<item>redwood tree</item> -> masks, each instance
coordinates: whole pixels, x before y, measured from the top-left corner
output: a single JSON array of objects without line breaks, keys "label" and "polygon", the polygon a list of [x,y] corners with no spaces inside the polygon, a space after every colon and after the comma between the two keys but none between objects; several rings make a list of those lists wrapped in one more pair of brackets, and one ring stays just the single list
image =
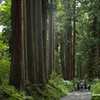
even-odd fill
[{"label": "redwood tree", "polygon": [[45,72],[44,71],[45,75],[46,81],[48,81],[48,73],[47,60],[47,6],[48,0],[42,0],[42,15],[43,29],[43,47],[44,61],[44,70]]},{"label": "redwood tree", "polygon": [[49,68],[49,74],[52,74],[54,68],[53,64],[54,66],[54,60],[53,62],[54,58],[53,60],[54,55],[53,57],[54,51],[53,52],[54,46],[53,42],[54,44],[54,38],[53,40],[54,35],[53,31],[54,33],[54,23],[53,22],[54,20],[53,7],[54,0],[49,0],[49,1],[51,5],[50,4],[51,9],[49,9],[49,55],[48,53],[49,57],[49,62],[48,60]]},{"label": "redwood tree", "polygon": [[38,59],[39,73],[39,83],[45,85],[46,80],[45,82],[44,66],[44,61],[43,57],[44,59],[43,50],[43,40],[42,27],[42,1],[41,0],[37,0],[37,10],[38,14],[37,12],[37,17],[38,31]]},{"label": "redwood tree", "polygon": [[25,81],[24,66],[24,52],[23,48],[24,48],[23,31],[23,0],[12,0],[11,16],[12,22],[11,21],[12,31],[12,36],[11,51],[11,63],[10,76],[9,83],[10,85],[14,85],[16,88],[21,90],[25,88]]},{"label": "redwood tree", "polygon": [[75,4],[76,0],[74,0],[74,12],[73,25],[74,29],[73,34],[74,32],[73,37],[73,61],[72,70],[72,74],[73,80],[75,77],[75,59],[76,47],[76,36],[75,32],[76,28],[75,19],[75,11],[76,5]]}]

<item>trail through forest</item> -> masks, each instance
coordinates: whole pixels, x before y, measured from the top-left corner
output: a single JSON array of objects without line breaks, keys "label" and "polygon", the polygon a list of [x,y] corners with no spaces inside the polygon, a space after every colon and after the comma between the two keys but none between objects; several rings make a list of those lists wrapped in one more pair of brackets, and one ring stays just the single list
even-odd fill
[{"label": "trail through forest", "polygon": [[59,99],[60,100],[91,100],[91,92],[85,92],[75,91],[68,94],[68,95]]}]

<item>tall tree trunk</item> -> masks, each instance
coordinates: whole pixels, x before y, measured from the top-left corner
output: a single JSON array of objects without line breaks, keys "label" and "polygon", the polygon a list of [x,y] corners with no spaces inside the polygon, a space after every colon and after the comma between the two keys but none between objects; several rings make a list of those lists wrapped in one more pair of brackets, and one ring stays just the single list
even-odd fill
[{"label": "tall tree trunk", "polygon": [[[64,35],[65,39],[65,65],[66,66],[65,70],[66,68],[65,73],[68,73],[66,75],[66,79],[71,79],[72,77],[72,31],[71,18],[70,5],[70,3],[67,3],[65,7],[65,10],[69,10],[68,11],[66,14],[68,18],[66,22],[68,23],[65,23],[65,37]],[[66,2],[65,1],[65,3],[66,3]],[[67,41],[66,42],[66,40],[67,40]]]},{"label": "tall tree trunk", "polygon": [[[69,18],[69,33],[68,31],[69,35],[69,79],[72,79],[72,29],[71,22],[71,18]],[[69,7],[70,9],[70,5],[69,3]]]},{"label": "tall tree trunk", "polygon": [[[53,38],[52,36],[53,40],[53,71],[55,71],[55,36],[54,23],[54,12],[53,15]],[[51,2],[54,3],[54,2],[55,1]]]},{"label": "tall tree trunk", "polygon": [[[98,65],[99,67],[100,66],[100,43],[98,45],[98,63],[99,61]],[[100,79],[100,67],[99,68],[98,72],[98,76]],[[100,40],[100,28],[99,30],[99,36],[98,36]]]},{"label": "tall tree trunk", "polygon": [[65,65],[64,60],[64,46],[63,42],[61,42],[60,51],[61,64],[61,68],[63,77],[65,80],[65,70],[64,65],[65,67],[64,63]]},{"label": "tall tree trunk", "polygon": [[[65,48],[65,55],[66,63],[65,61],[66,65],[66,71],[65,69],[66,73],[66,78],[68,81],[69,77],[69,67],[68,60],[69,62],[68,53],[68,43],[66,43]],[[66,38],[68,39],[67,36]]]},{"label": "tall tree trunk", "polygon": [[23,9],[24,21],[24,54],[25,68],[25,80],[28,81],[28,64],[27,51],[27,21],[26,17],[27,19],[26,12],[26,0],[24,0],[23,3],[24,7],[23,5]]},{"label": "tall tree trunk", "polygon": [[[72,79],[72,25],[70,28],[70,79]],[[71,24],[71,19],[70,21],[70,26]]]},{"label": "tall tree trunk", "polygon": [[42,12],[43,26],[43,46],[44,60],[44,67],[45,73],[46,83],[48,80],[48,74],[47,61],[47,4],[48,0],[42,0]]},{"label": "tall tree trunk", "polygon": [[74,28],[74,30],[73,34],[74,32],[73,37],[73,65],[72,74],[74,80],[75,77],[75,59],[76,47],[76,36],[75,32],[76,28],[75,19],[75,13],[76,3],[75,5],[76,0],[74,0],[74,18],[73,22],[74,20],[73,24]]},{"label": "tall tree trunk", "polygon": [[39,83],[45,85],[45,79],[44,66],[44,61],[43,57],[44,59],[43,52],[43,40],[42,27],[42,4],[41,0],[37,0],[37,8],[38,6],[37,10],[38,14],[37,12],[38,15],[37,16],[38,20],[37,18],[38,22],[38,59],[39,73]]},{"label": "tall tree trunk", "polygon": [[[97,44],[93,44],[92,49],[91,56],[92,54],[92,60],[91,65],[92,63],[92,69],[94,69],[90,71],[90,73],[93,72],[93,74],[91,74],[91,78],[98,77],[98,74],[97,73],[99,68],[98,67],[97,62],[98,62],[96,57],[98,56],[97,51]],[[98,38],[98,33],[97,26],[98,28],[97,23],[97,16],[94,15],[93,22],[93,27],[92,25],[93,29],[92,27],[93,31],[92,36],[94,38]]]},{"label": "tall tree trunk", "polygon": [[27,19],[27,49],[28,47],[27,51],[28,63],[28,78],[31,83],[35,84],[36,82],[36,73],[35,68],[34,55],[34,47],[35,49],[34,44],[33,38],[34,40],[33,31],[33,10],[32,5],[33,7],[32,2],[32,0],[26,0],[26,5]]},{"label": "tall tree trunk", "polygon": [[38,10],[37,6],[38,8],[37,4],[37,0],[33,0],[32,5],[33,3],[33,25],[34,35],[33,33],[34,41],[34,56],[35,60],[34,58],[35,65],[36,79],[36,83],[39,84],[39,69],[38,62],[39,64],[38,59],[38,18],[37,20],[38,13],[37,8]]},{"label": "tall tree trunk", "polygon": [[34,69],[34,74],[35,72],[34,77],[36,82],[34,83],[39,83],[39,78],[38,80],[39,72],[38,59],[38,28],[37,15],[38,11],[37,13],[37,6],[38,8],[37,4],[37,0],[32,0],[32,8],[33,6],[32,10],[33,14],[32,20],[33,18],[32,23],[33,21],[33,27],[32,27],[34,32],[33,35],[33,41],[34,45],[33,43],[34,47],[34,66],[35,64]]},{"label": "tall tree trunk", "polygon": [[[49,74],[52,74],[53,70],[53,31],[54,33],[53,28],[54,30],[53,26],[54,28],[53,23],[54,18],[53,13],[53,9],[52,7],[49,13]],[[53,0],[49,0],[50,4],[51,3],[55,2]]]},{"label": "tall tree trunk", "polygon": [[18,89],[22,90],[25,89],[25,80],[24,75],[25,77],[23,70],[24,72],[24,57],[23,53],[24,55],[24,49],[23,51],[24,47],[24,42],[23,37],[24,39],[23,34],[23,0],[12,0],[12,8],[11,8],[12,10],[11,15],[12,21],[11,25],[12,23],[12,34],[11,49],[11,64],[10,75],[9,84],[14,86]]},{"label": "tall tree trunk", "polygon": [[67,55],[66,48],[66,44],[65,46],[66,42],[65,44],[66,37],[65,39],[65,35],[64,33],[61,37],[61,43],[60,50],[61,64],[62,74],[64,79],[66,80],[67,78],[67,70],[66,63],[67,65],[66,61],[67,63],[66,58],[66,53]]}]

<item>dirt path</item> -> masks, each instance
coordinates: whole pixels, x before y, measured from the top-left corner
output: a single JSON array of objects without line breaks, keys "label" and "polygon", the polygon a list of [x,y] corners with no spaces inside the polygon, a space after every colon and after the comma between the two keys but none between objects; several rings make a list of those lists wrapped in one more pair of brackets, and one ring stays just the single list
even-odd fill
[{"label": "dirt path", "polygon": [[60,100],[91,100],[91,92],[85,92],[75,91],[68,94],[68,95],[59,99]]}]

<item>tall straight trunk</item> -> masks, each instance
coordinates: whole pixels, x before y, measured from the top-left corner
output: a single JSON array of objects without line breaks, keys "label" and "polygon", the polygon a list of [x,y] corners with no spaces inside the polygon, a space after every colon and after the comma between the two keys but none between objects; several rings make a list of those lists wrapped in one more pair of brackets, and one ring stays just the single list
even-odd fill
[{"label": "tall straight trunk", "polygon": [[32,6],[33,8],[32,1],[33,0],[26,0],[26,5],[27,19],[27,49],[28,47],[27,51],[28,63],[28,78],[31,83],[35,84],[36,82],[36,73],[35,69],[34,56],[34,42],[33,38],[34,40],[33,29],[33,13]]},{"label": "tall straight trunk", "polygon": [[[99,65],[100,67],[100,48],[100,43],[98,43],[98,67]],[[100,40],[100,28],[98,28],[98,37]],[[98,76],[100,79],[100,68],[99,67]],[[99,3],[100,5],[100,0]]]},{"label": "tall straight trunk", "polygon": [[69,77],[69,67],[68,60],[69,62],[68,58],[69,60],[68,55],[68,43],[66,43],[65,48],[65,55],[66,63],[65,61],[66,65],[66,78],[68,81]]},{"label": "tall straight trunk", "polygon": [[[96,60],[98,55],[97,53],[97,49],[98,45],[97,47],[98,44],[94,44],[92,47],[92,55],[91,53],[92,57],[92,62],[91,62],[93,69],[92,67],[93,71],[91,69],[90,73],[93,72],[94,72],[91,76],[91,78],[96,77],[98,77],[98,74],[97,73],[99,68],[98,67],[97,62],[99,61]],[[94,38],[98,38],[98,32],[97,27],[97,23],[98,19],[97,21],[97,16],[94,16],[93,21],[93,27],[92,25],[93,29],[92,27],[93,31],[92,36]]]},{"label": "tall straight trunk", "polygon": [[64,33],[61,37],[61,44],[60,51],[61,63],[62,74],[64,79],[66,80],[67,78],[67,73],[66,60],[66,52],[67,54],[66,50],[65,39],[65,35]]},{"label": "tall straight trunk", "polygon": [[61,63],[61,68],[63,77],[65,80],[65,74],[64,61],[64,46],[63,42],[61,42],[60,47],[60,51]]},{"label": "tall straight trunk", "polygon": [[[52,7],[49,13],[49,74],[52,74],[53,70],[53,22],[54,18],[53,14],[53,10]],[[53,0],[49,0],[50,3],[53,3]]]},{"label": "tall straight trunk", "polygon": [[39,77],[39,72],[38,59],[38,22],[37,15],[38,17],[37,6],[38,8],[37,4],[37,0],[33,0],[32,5],[33,3],[33,9],[32,7],[33,11],[33,28],[34,32],[33,37],[34,41],[33,39],[34,43],[34,56],[35,60],[34,58],[35,68],[34,68],[36,75],[35,73],[36,77],[36,83],[39,84],[39,79],[38,75]]},{"label": "tall straight trunk", "polygon": [[73,63],[72,76],[74,80],[75,76],[75,58],[76,48],[75,50],[76,46],[76,36],[75,32],[76,28],[75,19],[75,12],[76,6],[75,2],[77,1],[74,0],[74,17],[73,22],[74,30],[73,34],[74,32],[73,37]]},{"label": "tall straight trunk", "polygon": [[[64,70],[66,74],[66,78],[67,80],[69,79],[69,45],[68,42],[67,42],[69,38],[68,28],[67,25],[65,24],[65,35],[64,35],[64,38],[65,38],[65,70]],[[67,41],[66,41],[67,40]]]},{"label": "tall straight trunk", "polygon": [[37,15],[38,11],[37,13],[37,6],[38,8],[37,4],[37,0],[32,0],[32,8],[33,6],[32,10],[33,14],[33,19],[32,17],[33,21],[32,20],[33,24],[33,31],[34,31],[33,35],[33,39],[34,45],[33,43],[34,47],[34,65],[35,63],[34,72],[36,74],[34,74],[36,82],[37,83],[39,83],[39,78],[38,80],[39,72],[38,59],[38,28]]},{"label": "tall straight trunk", "polygon": [[24,21],[24,54],[25,68],[25,80],[28,81],[28,64],[27,60],[28,62],[27,53],[27,23],[26,16],[27,18],[26,13],[26,0],[24,0],[23,3],[24,7],[23,5],[23,9]]},{"label": "tall straight trunk", "polygon": [[44,59],[43,52],[43,40],[42,27],[42,4],[41,0],[37,0],[37,13],[38,11],[37,15],[38,27],[38,59],[39,73],[39,83],[45,85],[45,80],[44,67],[44,61],[43,57]]},{"label": "tall straight trunk", "polygon": [[[70,79],[72,79],[72,27],[70,27]],[[71,25],[71,21],[70,19],[70,23]]]},{"label": "tall straight trunk", "polygon": [[64,69],[64,79],[67,80],[68,78],[68,72],[67,74],[68,69],[66,68],[69,66],[66,65],[68,60],[66,57],[68,56],[66,56],[67,54],[67,47],[66,43],[62,44],[64,45],[64,67],[63,65]]},{"label": "tall straight trunk", "polygon": [[68,47],[66,47],[67,49],[67,55],[66,53],[67,59],[67,69],[68,75],[68,79],[72,79],[72,33],[71,29],[72,31],[71,24],[71,20],[69,20],[70,25],[68,27],[68,31],[67,35],[68,33],[68,38],[67,38],[69,42],[68,42],[66,46]]},{"label": "tall straight trunk", "polygon": [[[54,23],[54,12],[53,15],[53,38],[52,36],[53,40],[53,71],[55,71],[55,36]],[[54,2],[55,1],[51,2],[54,3]]]},{"label": "tall straight trunk", "polygon": [[[93,69],[94,65],[94,58],[95,48],[94,47],[96,46],[91,46],[92,49],[91,50],[89,56],[89,64],[87,69],[88,73],[88,80],[92,80],[90,79],[94,77],[94,67]],[[90,67],[91,65],[91,69]]]},{"label": "tall straight trunk", "polygon": [[[99,58],[98,56],[98,63],[99,61],[98,65],[99,67],[100,66],[100,43],[98,45],[98,54]],[[100,67],[99,68],[98,72],[98,76],[100,79]],[[100,28],[99,31],[99,36],[98,36],[100,39]]]},{"label": "tall straight trunk", "polygon": [[[69,36],[69,79],[72,79],[72,29],[71,22],[71,18],[69,18],[69,32],[68,30]],[[70,9],[70,5],[69,3],[69,7]]]},{"label": "tall straight trunk", "polygon": [[47,4],[48,0],[42,0],[42,12],[43,26],[43,46],[44,60],[44,64],[45,76],[47,82],[48,80],[48,74],[47,61]]},{"label": "tall straight trunk", "polygon": [[66,64],[67,76],[68,81],[70,78],[70,43],[69,44],[70,41],[69,40],[69,34],[70,36],[69,29],[69,24],[67,27],[67,39],[69,42],[68,42],[66,46]]},{"label": "tall straight trunk", "polygon": [[25,89],[25,79],[24,75],[25,77],[24,72],[24,49],[23,51],[24,47],[24,42],[23,37],[24,39],[23,34],[23,0],[12,0],[12,8],[11,8],[12,10],[11,15],[12,21],[11,25],[12,23],[11,27],[12,25],[12,33],[11,48],[11,64],[10,75],[9,84],[14,86],[18,89],[22,90]]},{"label": "tall straight trunk", "polygon": [[[66,75],[67,77],[66,77],[67,79],[71,79],[72,76],[72,26],[71,25],[70,3],[67,4],[66,3],[65,10],[68,10],[68,12],[66,14],[68,18],[67,21],[66,21],[67,23],[65,23],[65,63],[66,65],[65,66],[66,66],[66,70],[65,69],[66,73],[68,74]],[[66,40],[68,40],[66,41]],[[69,41],[67,42],[67,41]]]}]

